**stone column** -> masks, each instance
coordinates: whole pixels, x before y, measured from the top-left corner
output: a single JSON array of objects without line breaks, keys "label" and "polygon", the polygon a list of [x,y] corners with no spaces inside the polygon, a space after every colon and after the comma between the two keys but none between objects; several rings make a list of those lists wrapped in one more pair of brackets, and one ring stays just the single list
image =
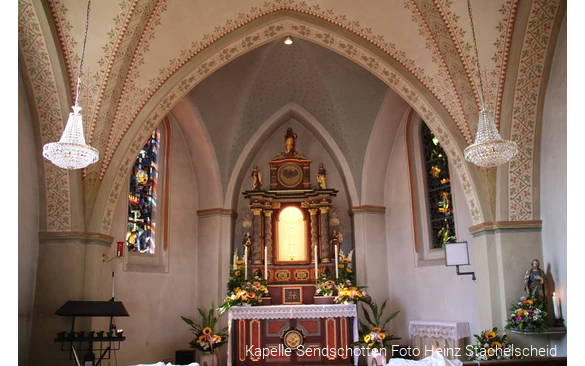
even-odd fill
[{"label": "stone column", "polygon": [[251,252],[252,264],[262,264],[262,243],[263,237],[262,228],[262,208],[252,208],[253,214],[253,236]]},{"label": "stone column", "polygon": [[329,263],[331,255],[330,251],[329,238],[329,217],[328,213],[329,211],[329,207],[320,207],[321,227],[321,238],[320,255],[322,263]]},{"label": "stone column", "polygon": [[273,210],[264,210],[264,223],[265,221],[264,230],[264,243],[267,250],[267,257],[266,259],[268,264],[273,264],[273,254],[272,221],[272,217]]},{"label": "stone column", "polygon": [[315,249],[314,249],[318,244],[318,235],[319,225],[317,219],[317,215],[318,209],[314,208],[315,209],[310,209],[308,210],[310,214],[310,222],[311,244],[311,259],[312,257],[311,263],[315,263],[316,260],[318,263],[318,258],[315,258]]}]

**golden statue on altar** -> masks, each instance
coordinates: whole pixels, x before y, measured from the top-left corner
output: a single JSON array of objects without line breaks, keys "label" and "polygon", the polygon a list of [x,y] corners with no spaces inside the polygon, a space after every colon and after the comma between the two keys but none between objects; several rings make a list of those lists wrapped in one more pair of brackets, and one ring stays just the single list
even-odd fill
[{"label": "golden statue on altar", "polygon": [[326,171],[323,165],[323,163],[320,163],[319,168],[317,174],[317,182],[319,186],[321,189],[325,189],[327,188],[326,175]]}]

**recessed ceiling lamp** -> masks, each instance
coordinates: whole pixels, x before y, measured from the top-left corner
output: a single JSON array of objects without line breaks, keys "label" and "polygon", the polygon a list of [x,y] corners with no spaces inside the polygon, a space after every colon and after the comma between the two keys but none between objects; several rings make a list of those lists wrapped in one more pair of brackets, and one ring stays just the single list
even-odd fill
[{"label": "recessed ceiling lamp", "polygon": [[475,142],[467,147],[464,151],[464,156],[465,160],[481,167],[495,167],[506,163],[516,156],[518,152],[517,144],[512,141],[502,139],[499,133],[492,114],[488,110],[485,104],[485,100],[481,76],[477,44],[473,22],[470,0],[468,0],[468,10],[470,18],[473,38],[478,66],[479,81],[481,94],[481,105]]},{"label": "recessed ceiling lamp", "polygon": [[71,170],[84,168],[98,161],[99,157],[99,151],[91,146],[85,144],[82,117],[80,113],[81,108],[78,104],[79,95],[81,80],[81,74],[88,31],[89,15],[91,0],[88,0],[85,31],[80,64],[77,77],[77,83],[75,101],[75,105],[72,107],[73,111],[69,116],[66,126],[59,142],[48,143],[44,146],[42,155],[56,165],[62,168]]},{"label": "recessed ceiling lamp", "polygon": [[289,45],[293,43],[292,38],[291,40],[290,36],[287,36],[284,42],[287,45]]}]

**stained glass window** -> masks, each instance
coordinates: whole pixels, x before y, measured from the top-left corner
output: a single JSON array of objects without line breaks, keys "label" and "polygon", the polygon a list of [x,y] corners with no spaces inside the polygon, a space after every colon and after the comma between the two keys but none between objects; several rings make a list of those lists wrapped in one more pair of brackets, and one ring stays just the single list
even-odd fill
[{"label": "stained glass window", "polygon": [[451,186],[448,159],[436,136],[432,132],[425,123],[422,123],[421,130],[421,141],[423,149],[424,163],[428,196],[428,201],[431,235],[431,248],[442,248],[447,243],[451,243],[456,241],[456,235],[453,208]]},{"label": "stained glass window", "polygon": [[128,219],[126,239],[127,248],[129,252],[137,252],[151,254],[155,254],[155,223],[157,200],[158,162],[160,143],[160,133],[158,129],[153,131],[151,135],[139,153],[131,171],[130,180],[128,211]]}]

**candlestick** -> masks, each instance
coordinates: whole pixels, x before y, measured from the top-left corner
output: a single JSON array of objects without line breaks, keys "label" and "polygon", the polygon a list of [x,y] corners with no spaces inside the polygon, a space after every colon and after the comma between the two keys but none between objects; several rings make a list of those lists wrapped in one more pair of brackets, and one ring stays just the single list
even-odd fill
[{"label": "candlestick", "polygon": [[268,280],[267,262],[267,247],[265,247],[264,260],[265,264],[264,269],[264,279],[267,280]]},{"label": "candlestick", "polygon": [[314,258],[315,270],[314,268],[315,273],[315,277],[316,281],[319,279],[318,270],[318,257],[317,255],[318,251],[318,247],[319,246],[315,245],[314,250]]},{"label": "candlestick", "polygon": [[555,292],[553,292],[552,300],[553,300],[554,317],[555,319],[559,319],[561,318],[560,313],[560,299],[557,297],[556,296]]},{"label": "candlestick", "polygon": [[339,270],[338,261],[338,246],[336,243],[335,248],[335,267],[336,279],[340,278],[339,277],[338,268]]},{"label": "candlestick", "polygon": [[248,275],[247,277],[248,272],[247,270],[248,264],[248,249],[246,246],[244,255],[245,273],[245,280],[247,280]]}]

